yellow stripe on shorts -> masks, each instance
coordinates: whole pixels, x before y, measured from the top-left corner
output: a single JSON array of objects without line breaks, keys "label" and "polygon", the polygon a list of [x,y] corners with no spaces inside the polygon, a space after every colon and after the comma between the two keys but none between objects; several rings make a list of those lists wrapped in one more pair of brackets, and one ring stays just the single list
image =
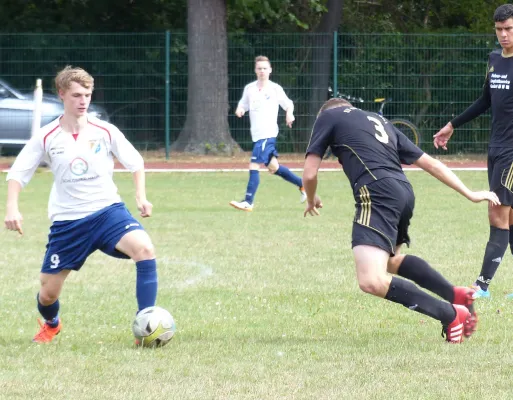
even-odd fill
[{"label": "yellow stripe on shorts", "polygon": [[505,182],[505,186],[510,190],[512,189],[513,179],[513,162],[512,165],[511,165]]},{"label": "yellow stripe on shorts", "polygon": [[371,201],[370,194],[366,186],[362,186],[359,190],[360,194],[361,204],[361,209],[360,216],[357,222],[362,225],[368,226],[370,225],[371,209]]}]

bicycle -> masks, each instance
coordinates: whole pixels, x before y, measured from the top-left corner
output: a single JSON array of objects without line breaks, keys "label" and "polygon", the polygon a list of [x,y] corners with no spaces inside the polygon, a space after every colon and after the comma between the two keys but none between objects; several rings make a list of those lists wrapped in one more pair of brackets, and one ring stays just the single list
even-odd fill
[{"label": "bicycle", "polygon": [[[406,119],[398,118],[393,118],[388,120],[417,146],[418,146],[422,143],[421,136],[420,132],[416,125],[410,121]],[[346,99],[354,105],[357,103],[365,103],[366,101],[362,98],[340,93],[337,93],[337,97]],[[380,105],[377,114],[384,116],[384,108],[386,104],[393,100],[390,98],[375,98],[373,103],[379,103]],[[330,97],[333,97],[333,92],[330,86],[328,90]]]}]

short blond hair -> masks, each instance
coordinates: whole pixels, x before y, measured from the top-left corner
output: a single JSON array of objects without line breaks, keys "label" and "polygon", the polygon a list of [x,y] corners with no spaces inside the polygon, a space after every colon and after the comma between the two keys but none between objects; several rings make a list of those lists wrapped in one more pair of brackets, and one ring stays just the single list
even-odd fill
[{"label": "short blond hair", "polygon": [[255,58],[255,65],[258,62],[268,62],[270,66],[271,64],[269,58],[265,56],[261,55],[260,55],[256,57]]},{"label": "short blond hair", "polygon": [[332,98],[328,100],[320,107],[319,113],[326,110],[339,107],[346,106],[352,106],[352,105],[348,100],[341,98]]},{"label": "short blond hair", "polygon": [[65,68],[58,72],[55,78],[55,86],[58,93],[61,90],[65,91],[68,90],[72,82],[75,82],[88,89],[94,90],[94,79],[88,72],[81,68],[69,65],[65,67]]}]

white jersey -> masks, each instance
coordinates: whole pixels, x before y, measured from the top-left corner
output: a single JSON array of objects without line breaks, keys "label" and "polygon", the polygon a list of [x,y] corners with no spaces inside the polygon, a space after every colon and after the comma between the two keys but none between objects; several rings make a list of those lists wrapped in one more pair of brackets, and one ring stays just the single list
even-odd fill
[{"label": "white jersey", "polygon": [[257,85],[258,81],[255,81],[245,86],[241,100],[239,102],[238,106],[249,112],[252,140],[254,142],[263,139],[277,137],[279,130],[277,122],[279,109],[279,105],[285,110],[294,105],[293,102],[289,99],[280,85],[271,81],[261,90]]},{"label": "white jersey", "polygon": [[144,168],[144,163],[140,154],[125,137],[118,128],[111,124],[87,115],[87,126],[76,136],[62,130],[59,118],[41,128],[28,142],[17,157],[8,174],[6,180],[17,180],[23,187],[29,182],[42,160],[49,164],[54,176],[54,180],[48,203],[48,214],[51,221],[75,220],[83,218],[107,206],[121,201],[117,188],[113,181],[114,160],[113,155],[130,171],[134,172]]}]

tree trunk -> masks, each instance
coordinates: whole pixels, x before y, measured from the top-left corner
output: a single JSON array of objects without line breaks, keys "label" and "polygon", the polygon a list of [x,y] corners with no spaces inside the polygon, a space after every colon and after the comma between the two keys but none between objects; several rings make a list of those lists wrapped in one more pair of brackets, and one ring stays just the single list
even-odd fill
[{"label": "tree trunk", "polygon": [[328,87],[332,68],[333,40],[333,32],[337,30],[341,22],[343,5],[343,0],[327,0],[327,11],[322,16],[318,26],[316,27],[312,45],[311,71],[312,79],[309,114],[311,117],[311,126],[323,102],[327,100]]},{"label": "tree trunk", "polygon": [[177,139],[171,146],[171,150],[191,152],[199,154],[214,153],[223,153],[230,154],[241,149],[231,136],[228,123],[228,72],[227,39],[227,13],[225,0],[188,0],[188,92],[186,121]]}]

